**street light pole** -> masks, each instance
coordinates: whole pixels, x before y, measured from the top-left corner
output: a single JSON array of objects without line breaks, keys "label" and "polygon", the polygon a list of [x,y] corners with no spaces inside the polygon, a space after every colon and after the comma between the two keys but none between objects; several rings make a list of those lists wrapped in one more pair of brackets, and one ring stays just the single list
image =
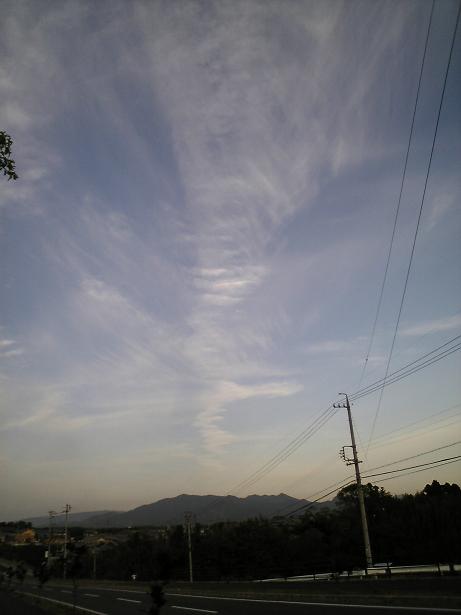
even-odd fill
[{"label": "street light pole", "polygon": [[63,578],[66,579],[67,571],[67,553],[68,531],[68,516],[71,509],[71,505],[67,504],[66,504],[63,512],[65,513],[65,523],[64,546],[64,551],[63,556],[64,554],[63,574]]},{"label": "street light pole", "polygon": [[50,564],[51,554],[52,532],[52,519],[58,514],[54,511],[52,510],[48,512],[49,516],[49,525],[48,546],[48,553],[47,562],[48,568],[50,567],[51,563]]},{"label": "street light pole", "polygon": [[359,465],[361,463],[358,458],[354,431],[350,405],[348,395],[344,393],[340,393],[340,395],[345,395],[346,401],[345,403],[332,404],[336,408],[347,408],[348,418],[350,431],[353,457],[352,460],[346,458],[343,447],[342,452],[342,456],[347,465],[353,464],[355,468],[357,490],[362,526],[363,537],[365,550],[366,562],[367,569],[373,565],[372,556],[367,519],[364,497]]},{"label": "street light pole", "polygon": [[188,543],[188,549],[189,571],[189,580],[192,585],[193,582],[193,576],[192,553],[191,530],[192,512],[185,512],[185,518],[187,535]]}]

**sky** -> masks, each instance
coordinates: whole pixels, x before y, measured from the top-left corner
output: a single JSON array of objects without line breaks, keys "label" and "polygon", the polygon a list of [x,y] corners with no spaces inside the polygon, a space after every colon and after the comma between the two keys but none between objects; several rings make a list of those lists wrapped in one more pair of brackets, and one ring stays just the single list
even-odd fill
[{"label": "sky", "polygon": [[[1,520],[44,514],[70,503],[75,511],[130,508],[183,493],[216,494],[284,493],[306,498],[351,474],[337,453],[350,442],[345,411],[339,411],[310,439],[271,473],[242,491],[234,488],[302,432],[342,391],[351,393],[385,375],[419,212],[458,5],[454,0],[435,3],[393,250],[371,351],[362,377],[396,211],[431,6],[430,1],[244,0],[109,0],[89,1],[3,0],[0,33],[0,128],[12,136],[18,181],[0,177],[0,371],[1,393],[0,452]],[[390,366],[391,373],[461,333],[461,178],[461,35],[457,32],[417,238]],[[461,454],[460,353],[456,353],[384,389],[378,413],[378,393],[359,399],[352,408],[363,470],[442,447],[448,447],[397,465],[403,467]],[[432,480],[460,482],[459,463],[381,483],[393,493],[414,492]]]}]

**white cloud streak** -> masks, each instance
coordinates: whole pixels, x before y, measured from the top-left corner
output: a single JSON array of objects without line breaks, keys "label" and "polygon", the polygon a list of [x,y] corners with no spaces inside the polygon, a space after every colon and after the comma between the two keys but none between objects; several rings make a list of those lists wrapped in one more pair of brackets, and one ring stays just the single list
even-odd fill
[{"label": "white cloud streak", "polygon": [[403,328],[400,335],[409,337],[418,336],[422,336],[430,334],[453,330],[461,328],[461,314],[457,314],[452,316],[428,321]]},{"label": "white cloud streak", "polygon": [[[14,221],[25,220],[27,254],[39,258],[45,284],[39,291],[20,260],[18,288],[26,287],[37,310],[32,324],[19,321],[15,332],[0,344],[0,353],[9,360],[23,352],[23,379],[7,377],[11,392],[6,419],[10,429],[35,431],[41,425],[70,434],[93,427],[95,449],[98,438],[115,424],[132,434],[131,450],[145,450],[142,440],[147,432],[158,443],[167,441],[212,468],[243,435],[235,419],[246,399],[262,415],[264,400],[280,398],[288,405],[305,388],[315,355],[328,357],[363,345],[361,325],[352,334],[328,330],[323,321],[332,287],[340,297],[354,287],[375,257],[377,231],[364,222],[367,202],[355,219],[364,225],[349,238],[342,231],[355,210],[345,204],[329,210],[329,183],[342,180],[365,165],[386,161],[400,152],[401,124],[391,124],[398,137],[388,133],[381,118],[398,104],[382,96],[381,81],[388,83],[396,100],[395,84],[408,79],[409,54],[401,55],[403,37],[423,13],[416,3],[371,5],[365,9],[353,4],[227,0],[210,4],[205,12],[201,1],[157,3],[113,1],[108,3],[64,2],[44,12],[33,2],[8,12],[2,43],[6,51],[0,72],[2,104],[0,124],[14,133],[21,184],[7,185],[0,202]],[[452,323],[409,324],[405,336],[457,326]],[[386,193],[380,202],[389,203],[387,178],[373,180],[373,194]],[[441,220],[451,202],[445,197],[434,205],[433,221]],[[36,224],[26,215],[39,214]]]}]

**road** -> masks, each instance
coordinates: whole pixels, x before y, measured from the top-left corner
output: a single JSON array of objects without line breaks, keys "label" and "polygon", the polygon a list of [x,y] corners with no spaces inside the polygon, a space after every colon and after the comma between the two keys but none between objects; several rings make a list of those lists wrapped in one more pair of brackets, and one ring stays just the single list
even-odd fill
[{"label": "road", "polygon": [[19,596],[11,592],[4,591],[0,591],[0,612],[3,615],[24,615],[25,611],[28,615],[49,615],[39,607],[27,603],[26,611],[24,600]]},{"label": "road", "polygon": [[[257,600],[230,598],[221,598],[180,594],[166,594],[167,604],[161,611],[162,615],[198,615],[202,614],[215,615],[343,615],[358,613],[369,615],[423,615],[449,613],[461,613],[461,609],[454,609],[350,605],[342,605],[322,603]],[[99,615],[137,615],[148,612],[150,601],[149,597],[144,591],[101,588],[97,587],[80,587],[75,594],[76,613]],[[49,585],[40,591],[35,586],[27,585],[21,590],[31,595],[40,595],[52,602],[73,604],[73,592],[71,587]]]}]

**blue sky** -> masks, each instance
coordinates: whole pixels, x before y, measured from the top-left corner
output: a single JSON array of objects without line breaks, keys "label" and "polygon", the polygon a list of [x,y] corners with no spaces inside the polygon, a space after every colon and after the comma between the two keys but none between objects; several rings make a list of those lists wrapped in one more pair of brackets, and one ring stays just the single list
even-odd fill
[{"label": "blue sky", "polygon": [[[4,1],[0,37],[0,128],[12,134],[19,181],[0,183],[2,297],[0,314],[1,440],[2,519],[38,514],[70,501],[75,510],[127,508],[184,492],[224,494],[262,465],[344,390],[356,391],[369,341],[396,207],[431,2],[169,1],[30,2]],[[461,53],[457,36],[412,268],[391,366],[392,371],[461,333],[460,245]],[[384,376],[417,218],[458,3],[436,2],[398,226],[383,302],[364,384]],[[460,362],[458,353],[386,389],[366,461],[370,467],[460,440]],[[348,440],[346,417],[338,413],[317,435],[267,477],[241,494],[286,492],[302,498],[350,474],[336,453]],[[428,479],[457,481],[460,467],[456,464],[382,484],[396,493],[422,488]],[[378,397],[368,396],[353,406],[363,454],[370,434]],[[459,445],[423,459],[435,459],[459,453]]]}]

